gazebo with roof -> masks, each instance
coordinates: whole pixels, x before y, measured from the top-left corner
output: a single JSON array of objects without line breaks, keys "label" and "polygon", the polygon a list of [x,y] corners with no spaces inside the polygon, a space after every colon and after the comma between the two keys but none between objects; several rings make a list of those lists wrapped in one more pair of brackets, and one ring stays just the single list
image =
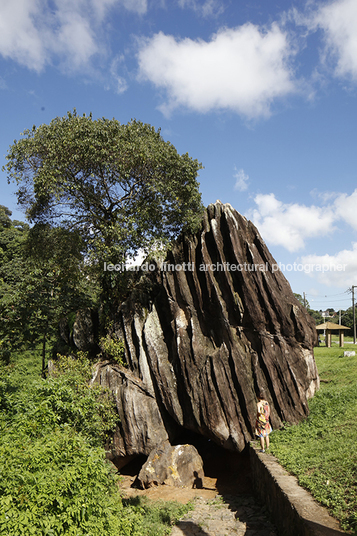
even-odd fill
[{"label": "gazebo with roof", "polygon": [[339,346],[342,347],[344,346],[344,330],[349,329],[351,328],[344,326],[340,324],[336,324],[331,322],[326,322],[322,324],[317,326],[316,325],[316,330],[324,330],[326,331],[325,342],[327,347],[331,347],[331,339],[332,331],[339,331]]}]

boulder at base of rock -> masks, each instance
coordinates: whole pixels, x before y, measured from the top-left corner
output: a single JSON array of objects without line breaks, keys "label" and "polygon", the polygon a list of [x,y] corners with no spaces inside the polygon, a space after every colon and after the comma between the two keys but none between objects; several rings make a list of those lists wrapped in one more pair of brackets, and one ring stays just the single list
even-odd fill
[{"label": "boulder at base of rock", "polygon": [[80,310],[77,311],[75,321],[73,327],[73,342],[77,349],[84,351],[92,351],[95,347],[95,338],[97,329],[97,325],[98,321],[96,312],[88,308]]},{"label": "boulder at base of rock", "polygon": [[150,454],[146,462],[142,467],[136,482],[142,489],[148,488],[157,485],[164,484],[179,487],[202,488],[204,475],[203,468],[203,462],[195,447],[191,445],[183,445],[171,446],[167,441],[161,446],[156,447]]}]

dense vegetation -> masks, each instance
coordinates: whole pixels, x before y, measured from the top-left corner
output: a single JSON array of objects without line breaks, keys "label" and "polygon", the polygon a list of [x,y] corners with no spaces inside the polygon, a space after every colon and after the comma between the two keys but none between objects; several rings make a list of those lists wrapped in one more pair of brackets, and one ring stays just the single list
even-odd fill
[{"label": "dense vegetation", "polygon": [[88,380],[91,375],[90,363],[83,354],[74,359],[63,357],[57,362],[56,372],[46,380],[38,376],[40,356],[35,352],[23,352],[9,364],[0,366],[0,534],[15,536],[140,536],[162,536],[170,533],[170,527],[190,506],[183,506],[176,503],[151,503],[144,500],[122,500],[118,487],[118,477],[105,459],[103,444],[109,442],[111,432],[116,425],[117,417],[110,394],[99,387],[89,387]]},{"label": "dense vegetation", "polygon": [[352,531],[357,535],[357,430],[355,425],[357,402],[357,357],[343,357],[343,351],[352,348],[320,347],[315,349],[315,356],[321,380],[321,387],[309,404],[310,414],[306,420],[297,426],[286,426],[283,430],[272,432],[271,451],[285,468],[297,476],[300,484],[311,492],[315,498],[329,509],[332,515],[340,521],[343,529]]},{"label": "dense vegetation", "polygon": [[98,285],[95,278],[91,277],[85,264],[81,249],[82,240],[77,233],[40,224],[30,229],[28,225],[10,218],[11,213],[6,207],[0,206],[0,359],[6,362],[10,359],[11,352],[19,350],[29,344],[36,345],[40,342],[42,349],[42,369],[45,370],[45,357],[48,341],[57,334],[59,320],[77,309],[97,303]]},{"label": "dense vegetation", "polygon": [[[135,120],[124,126],[114,119],[93,119],[92,115],[80,117],[73,111],[49,124],[23,131],[22,138],[10,147],[4,169],[18,186],[17,197],[31,225],[13,220],[7,207],[0,207],[0,534],[15,536],[25,535],[48,536],[160,536],[169,533],[173,521],[189,508],[176,504],[152,504],[142,500],[124,501],[119,495],[117,477],[105,459],[105,446],[111,438],[117,418],[110,395],[98,387],[90,386],[91,362],[69,342],[66,355],[58,359],[53,348],[60,320],[73,325],[76,312],[83,308],[95,308],[101,312],[96,349],[108,358],[120,363],[123,350],[121,341],[111,338],[111,303],[121,301],[133,279],[125,272],[103,272],[103,262],[123,263],[140,249],[147,250],[154,243],[165,244],[182,230],[195,230],[201,221],[202,207],[197,178],[201,164],[187,154],[179,155],[174,147],[163,139],[159,130]],[[48,375],[47,356],[55,358],[55,372]]]}]

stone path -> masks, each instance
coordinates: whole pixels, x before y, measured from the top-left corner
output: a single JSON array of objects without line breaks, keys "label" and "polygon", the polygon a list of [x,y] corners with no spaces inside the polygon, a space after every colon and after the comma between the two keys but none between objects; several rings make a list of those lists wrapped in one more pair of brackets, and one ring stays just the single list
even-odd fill
[{"label": "stone path", "polygon": [[[183,503],[194,502],[195,509],[187,513],[172,530],[171,536],[277,536],[275,527],[269,522],[265,508],[260,506],[255,500],[253,495],[249,453],[237,453],[224,450],[212,442],[199,438],[203,444],[196,444],[205,464],[205,475],[202,489],[178,488],[170,486],[158,486],[144,490],[135,489],[131,487],[140,468],[135,466],[126,468],[126,475],[122,473],[123,481],[121,487],[125,496],[145,495],[154,500],[175,500]],[[194,444],[188,439],[187,443]]]},{"label": "stone path", "polygon": [[171,536],[277,536],[274,526],[270,523],[266,515],[265,508],[258,506],[253,497],[249,495],[225,495],[224,498],[220,495],[216,495],[215,499],[206,499],[202,497],[197,497],[194,501],[195,509],[187,513],[172,530]]}]

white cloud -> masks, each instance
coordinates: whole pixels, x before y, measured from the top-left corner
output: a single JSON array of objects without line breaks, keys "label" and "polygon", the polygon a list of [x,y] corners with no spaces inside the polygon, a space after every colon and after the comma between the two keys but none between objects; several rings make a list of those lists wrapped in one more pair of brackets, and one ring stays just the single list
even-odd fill
[{"label": "white cloud", "polygon": [[234,29],[224,29],[214,35],[210,41],[186,39],[177,40],[172,36],[160,32],[142,44],[138,54],[139,68],[139,79],[150,81],[157,87],[167,91],[167,102],[160,107],[162,111],[168,114],[177,107],[182,106],[200,112],[206,112],[213,109],[229,109],[249,118],[269,116],[271,104],[275,99],[288,95],[296,90],[295,84],[289,62],[293,54],[286,34],[274,23],[269,30],[265,31],[250,23]]},{"label": "white cloud", "polygon": [[[128,86],[127,82],[125,78],[119,74],[124,68],[123,66],[124,62],[124,55],[119,55],[113,60],[110,66],[110,72],[112,79],[114,82],[114,91],[118,94],[122,94],[127,90]],[[110,90],[110,87],[106,88]]]},{"label": "white cloud", "polygon": [[[117,3],[118,3],[118,0],[91,0],[91,2],[90,3],[94,12],[96,17],[98,17],[100,21],[103,20],[107,13],[109,9]],[[73,1],[69,0],[71,3],[73,6]],[[76,0],[80,2],[84,0]]]},{"label": "white cloud", "polygon": [[334,191],[321,191],[319,188],[315,188],[309,192],[312,198],[318,199],[325,203],[332,201],[342,194],[339,193]]},{"label": "white cloud", "polygon": [[[278,200],[274,194],[258,194],[254,199],[257,206],[246,214],[258,228],[264,239],[271,244],[283,246],[290,252],[298,251],[305,246],[305,241],[310,238],[327,236],[336,230],[335,224],[341,220],[357,231],[357,188],[351,194],[331,192],[324,193],[320,191],[317,196],[315,191],[311,192],[324,202],[324,206],[308,206],[295,203],[285,204]],[[348,255],[347,249],[340,254]],[[353,255],[356,253],[354,248]]]},{"label": "white cloud", "polygon": [[243,169],[237,170],[236,166],[235,168],[235,172],[234,177],[236,180],[234,187],[234,189],[240,191],[244,191],[248,189],[248,185],[249,177],[244,171]]},{"label": "white cloud", "polygon": [[0,53],[3,57],[12,59],[34,70],[39,71],[42,69],[46,61],[46,54],[40,33],[37,28],[35,22],[40,16],[41,5],[40,0],[2,0],[0,6]]},{"label": "white cloud", "polygon": [[217,15],[223,12],[224,10],[222,3],[217,0],[202,0],[204,1],[196,0],[178,0],[178,5],[182,8],[189,8],[200,14],[204,17],[212,16]]},{"label": "white cloud", "polygon": [[349,197],[346,193],[339,194],[334,203],[337,217],[338,216],[347,223],[354,229],[357,230],[357,189],[355,189],[353,193]]},{"label": "white cloud", "polygon": [[44,69],[46,65],[58,60],[67,69],[75,70],[87,68],[91,59],[102,52],[101,24],[111,8],[116,5],[143,15],[147,10],[147,0],[56,0],[52,2],[48,0],[0,0],[0,55],[13,60],[28,68],[39,72]]},{"label": "white cloud", "polygon": [[301,263],[311,267],[308,275],[318,279],[320,283],[331,286],[347,287],[356,284],[357,260],[357,243],[352,243],[352,250],[343,250],[334,255],[309,255],[301,257]]},{"label": "white cloud", "polygon": [[92,56],[99,52],[99,48],[93,31],[89,21],[77,12],[68,10],[68,11],[59,10],[57,15],[58,23],[58,29],[53,33],[51,41],[49,38],[48,46],[50,50],[64,58],[66,63],[71,69],[75,70],[87,64]]},{"label": "white cloud", "polygon": [[125,92],[128,88],[128,84],[125,78],[124,78],[120,76],[116,76],[115,79],[115,92],[119,95]]},{"label": "white cloud", "polygon": [[146,13],[148,7],[147,2],[147,0],[120,0],[120,2],[127,10],[142,14]]},{"label": "white cloud", "polygon": [[297,251],[304,247],[306,239],[329,234],[334,230],[333,224],[336,218],[336,215],[332,207],[326,207],[308,206],[296,204],[284,204],[276,198],[274,194],[258,194],[254,200],[258,208],[250,211],[248,216],[258,228],[264,239],[274,245],[281,245],[291,252]]},{"label": "white cloud", "polygon": [[335,73],[338,76],[350,76],[357,81],[357,4],[356,0],[337,0],[321,7],[320,7],[313,17],[310,25],[321,28],[325,32],[326,54],[331,53],[336,60]]}]

